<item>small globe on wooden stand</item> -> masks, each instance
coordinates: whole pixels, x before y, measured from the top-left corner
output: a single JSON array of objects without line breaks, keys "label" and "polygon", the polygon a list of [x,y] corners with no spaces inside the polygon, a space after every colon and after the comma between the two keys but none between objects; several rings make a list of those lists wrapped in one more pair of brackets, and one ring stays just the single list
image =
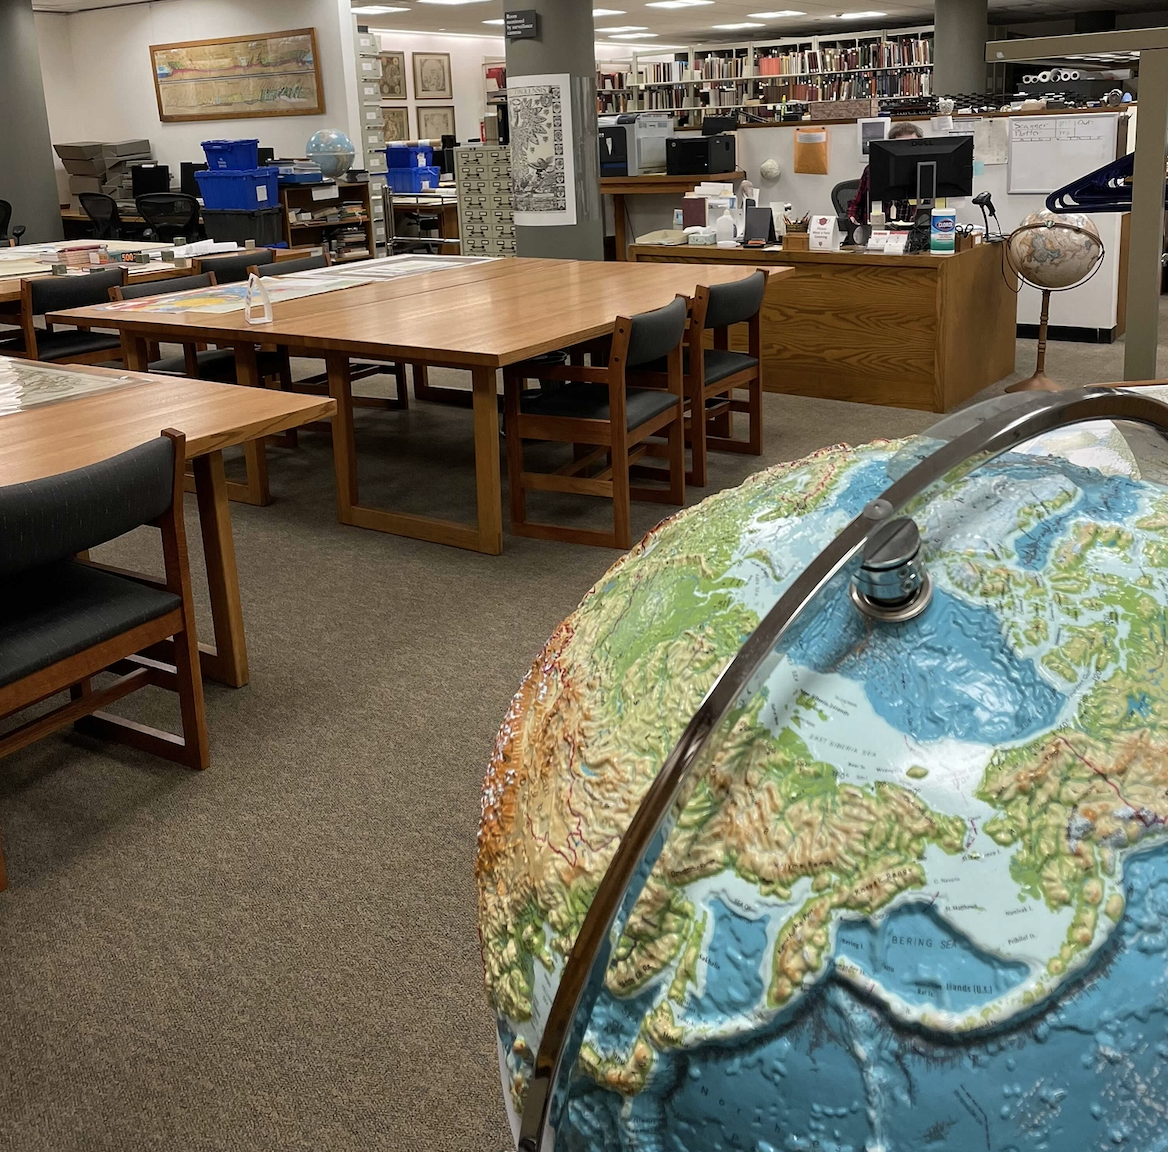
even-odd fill
[{"label": "small globe on wooden stand", "polygon": [[1060,391],[1064,387],[1045,374],[1045,361],[1051,292],[1069,290],[1082,284],[1098,270],[1104,255],[1104,248],[1095,225],[1087,216],[1079,214],[1058,215],[1047,210],[1030,214],[1008,237],[1006,245],[1007,258],[1012,269],[1023,282],[1041,291],[1042,295],[1036,369],[1030,377],[1007,388],[1007,392],[1035,390]]}]

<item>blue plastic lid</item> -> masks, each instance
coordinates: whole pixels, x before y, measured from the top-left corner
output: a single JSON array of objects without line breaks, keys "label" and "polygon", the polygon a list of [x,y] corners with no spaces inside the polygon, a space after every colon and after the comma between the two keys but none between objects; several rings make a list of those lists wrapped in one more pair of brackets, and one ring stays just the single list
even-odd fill
[{"label": "blue plastic lid", "polygon": [[219,179],[224,178],[255,177],[270,178],[279,175],[279,168],[275,166],[265,166],[250,170],[210,169],[199,170],[195,173],[196,181],[204,178]]},{"label": "blue plastic lid", "polygon": [[258,138],[252,138],[248,139],[241,139],[229,140],[225,139],[213,140],[206,140],[201,142],[201,147],[214,146],[230,146],[240,144],[245,144],[249,145],[253,144],[258,145]]}]

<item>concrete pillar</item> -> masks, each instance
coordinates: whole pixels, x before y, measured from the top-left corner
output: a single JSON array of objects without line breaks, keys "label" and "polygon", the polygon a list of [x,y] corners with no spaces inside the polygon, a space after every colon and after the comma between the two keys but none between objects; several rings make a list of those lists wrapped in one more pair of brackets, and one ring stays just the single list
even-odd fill
[{"label": "concrete pillar", "polygon": [[63,238],[49,130],[31,0],[0,0],[0,109],[0,198],[12,203],[11,226],[23,224],[27,229],[23,242],[42,242]]},{"label": "concrete pillar", "polygon": [[516,226],[516,248],[518,256],[603,260],[604,227],[599,182],[599,163],[596,116],[594,26],[590,3],[585,0],[523,0],[522,5],[506,5],[514,10],[535,10],[539,16],[539,38],[510,41],[506,47],[508,86],[517,78],[530,75],[571,74],[573,138],[564,144],[572,149],[575,173],[576,225],[543,227]]},{"label": "concrete pillar", "polygon": [[979,94],[986,92],[985,44],[988,38],[988,19],[987,0],[936,0],[934,21],[935,27],[933,80],[935,93],[940,95],[964,93]]}]

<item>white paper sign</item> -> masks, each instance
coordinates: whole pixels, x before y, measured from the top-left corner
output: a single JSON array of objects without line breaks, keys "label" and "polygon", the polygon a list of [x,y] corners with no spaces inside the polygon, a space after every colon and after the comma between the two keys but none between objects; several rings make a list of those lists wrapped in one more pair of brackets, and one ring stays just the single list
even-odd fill
[{"label": "white paper sign", "polygon": [[809,225],[809,246],[810,250],[834,251],[839,248],[839,233],[837,216],[833,215],[818,215],[811,218]]},{"label": "white paper sign", "polygon": [[904,254],[906,245],[908,238],[908,233],[904,232],[890,232],[884,246],[884,254],[897,255]]}]

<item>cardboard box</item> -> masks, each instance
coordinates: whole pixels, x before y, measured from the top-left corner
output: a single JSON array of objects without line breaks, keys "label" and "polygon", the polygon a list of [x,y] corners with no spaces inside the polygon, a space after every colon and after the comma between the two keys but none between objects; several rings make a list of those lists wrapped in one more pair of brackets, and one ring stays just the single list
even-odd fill
[{"label": "cardboard box", "polygon": [[152,151],[150,141],[146,139],[132,139],[120,141],[104,143],[102,147],[103,155],[112,160],[130,157],[137,157],[150,158]]},{"label": "cardboard box", "polygon": [[99,193],[103,191],[102,179],[98,176],[78,175],[69,175],[68,180],[69,192],[75,195],[84,192],[90,192]]},{"label": "cardboard box", "polygon": [[807,105],[811,121],[870,118],[879,116],[879,100],[875,98],[861,98],[863,99],[812,101]]},{"label": "cardboard box", "polygon": [[53,145],[57,154],[63,161],[67,159],[74,160],[89,160],[102,155],[104,145],[100,142],[90,141],[71,143]]},{"label": "cardboard box", "polygon": [[62,165],[70,175],[85,176],[103,176],[107,170],[106,161],[101,157],[90,159],[62,158]]}]

